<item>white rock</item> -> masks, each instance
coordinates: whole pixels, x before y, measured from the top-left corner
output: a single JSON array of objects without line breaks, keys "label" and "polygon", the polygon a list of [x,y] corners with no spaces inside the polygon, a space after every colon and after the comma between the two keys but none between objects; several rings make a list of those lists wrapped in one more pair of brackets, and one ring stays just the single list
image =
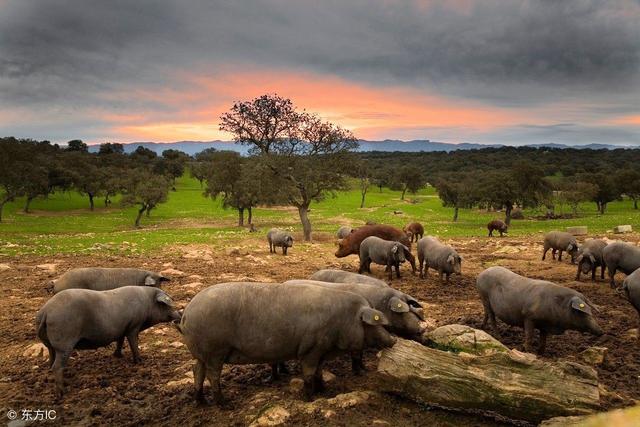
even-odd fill
[{"label": "white rock", "polygon": [[34,343],[25,349],[23,353],[23,357],[38,358],[48,356],[48,351],[45,345],[41,343]]},{"label": "white rock", "polygon": [[182,387],[186,385],[192,384],[192,380],[189,378],[182,378],[184,379],[170,381],[166,383],[166,386],[171,388],[174,387]]},{"label": "white rock", "polygon": [[0,271],[3,271],[11,269],[10,265],[6,264],[0,264]]},{"label": "white rock", "polygon": [[42,264],[36,265],[36,268],[50,273],[55,273],[57,270],[57,264],[49,263],[47,264]]},{"label": "white rock", "polygon": [[185,273],[181,271],[174,268],[168,268],[166,269],[161,271],[160,274],[164,276],[183,276]]},{"label": "white rock", "polygon": [[262,413],[260,417],[254,421],[251,425],[251,427],[264,427],[277,426],[282,425],[286,423],[290,417],[290,413],[282,406],[277,405],[271,407]]}]

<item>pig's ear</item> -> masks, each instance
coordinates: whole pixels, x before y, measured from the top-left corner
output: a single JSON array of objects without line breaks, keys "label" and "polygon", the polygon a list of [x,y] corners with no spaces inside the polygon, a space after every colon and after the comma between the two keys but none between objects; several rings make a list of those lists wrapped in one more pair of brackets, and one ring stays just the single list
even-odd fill
[{"label": "pig's ear", "polygon": [[380,325],[384,326],[389,324],[388,319],[380,311],[373,309],[369,307],[366,307],[361,310],[360,317],[363,322],[369,325]]},{"label": "pig's ear", "polygon": [[589,258],[592,264],[595,264],[595,257],[593,255],[589,255]]},{"label": "pig's ear", "polygon": [[393,312],[400,313],[405,313],[410,311],[410,309],[408,304],[397,297],[392,297],[389,302],[389,307]]},{"label": "pig's ear", "polygon": [[581,253],[576,259],[577,262],[580,263],[584,257]]},{"label": "pig's ear", "polygon": [[398,249],[398,245],[393,245],[395,246],[392,246],[391,252],[395,254],[396,252],[397,254]]},{"label": "pig's ear", "polygon": [[450,254],[447,258],[447,263],[452,264],[453,264],[455,259],[453,254]]},{"label": "pig's ear", "polygon": [[342,244],[343,239],[339,239],[334,243],[338,246],[341,246]]},{"label": "pig's ear", "polygon": [[155,286],[157,283],[156,278],[155,280],[152,276],[148,276],[145,278],[144,285],[147,286]]},{"label": "pig's ear", "polygon": [[158,292],[156,299],[156,301],[162,304],[164,304],[168,306],[173,306],[173,302],[172,300],[166,293],[162,292]]},{"label": "pig's ear", "polygon": [[406,301],[409,306],[417,308],[422,308],[422,305],[416,300],[411,297],[407,296],[407,300]]},{"label": "pig's ear", "polygon": [[574,249],[574,245],[571,243],[567,246],[566,251],[568,252],[573,250]]},{"label": "pig's ear", "polygon": [[572,309],[583,312],[584,313],[589,315],[593,314],[591,308],[585,301],[578,297],[573,297],[571,300],[571,305]]}]

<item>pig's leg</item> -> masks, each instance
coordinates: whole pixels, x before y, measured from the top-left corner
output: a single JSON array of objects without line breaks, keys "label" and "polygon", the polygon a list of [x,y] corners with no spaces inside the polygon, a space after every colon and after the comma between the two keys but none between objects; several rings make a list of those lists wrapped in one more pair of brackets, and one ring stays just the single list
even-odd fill
[{"label": "pig's leg", "polygon": [[533,345],[533,338],[535,330],[534,322],[529,319],[525,319],[524,324],[524,346],[525,352],[530,353],[532,349]]},{"label": "pig's leg", "polygon": [[367,370],[365,364],[364,366],[363,357],[363,352],[361,351],[355,351],[351,353],[352,367],[352,372],[356,375],[361,375]]},{"label": "pig's leg", "polygon": [[209,360],[206,366],[206,375],[212,387],[213,399],[216,404],[221,405],[225,403],[225,400],[222,394],[220,383],[220,378],[223,365],[223,359],[209,359]]},{"label": "pig's leg", "polygon": [[592,278],[591,276],[592,282],[594,282],[596,281],[596,268],[595,262],[592,266]]},{"label": "pig's leg", "polygon": [[198,403],[205,403],[206,401],[204,395],[203,390],[205,375],[206,368],[204,363],[200,360],[196,360],[196,363],[193,368],[194,379],[195,393],[195,398]]},{"label": "pig's leg", "polygon": [[423,269],[424,258],[420,256],[418,257],[419,269],[419,276],[421,279],[424,278]]},{"label": "pig's leg", "polygon": [[545,260],[547,252],[548,252],[549,248],[549,247],[545,245],[544,248],[543,253],[542,260]]},{"label": "pig's leg", "polygon": [[307,401],[311,401],[313,397],[315,390],[314,383],[314,379],[317,367],[320,361],[320,357],[314,354],[309,354],[301,359],[301,368],[303,377],[304,385],[303,391],[304,393],[304,397]]},{"label": "pig's leg", "polygon": [[610,287],[615,289],[616,285],[614,277],[616,272],[616,268],[614,266],[613,270],[610,266],[608,269],[608,272],[610,280]]},{"label": "pig's leg", "polygon": [[489,228],[488,237],[492,237],[492,233],[493,231],[494,230],[490,229]]},{"label": "pig's leg", "polygon": [[580,263],[579,261],[577,273],[575,279],[577,281],[581,280],[580,279],[582,263],[582,260]]},{"label": "pig's leg", "polygon": [[399,267],[400,265],[397,261],[395,264],[396,274],[397,278],[398,278],[402,277],[400,275],[400,271]]},{"label": "pig's leg", "polygon": [[446,277],[446,284],[448,285],[450,282],[450,273],[445,273]]},{"label": "pig's leg", "polygon": [[67,363],[69,357],[71,353],[72,349],[57,350],[56,353],[55,360],[52,366],[52,370],[54,371],[57,393],[57,397],[61,399],[64,394],[65,390],[64,383],[64,369]]},{"label": "pig's leg", "polygon": [[410,252],[407,252],[406,255],[407,258],[412,267],[412,272],[415,276],[416,271],[415,258]]},{"label": "pig's leg", "polygon": [[320,361],[316,369],[314,376],[314,387],[316,391],[320,391],[321,392],[325,390],[325,386],[323,378],[323,361]]},{"label": "pig's leg", "polygon": [[138,344],[138,331],[137,330],[130,332],[127,336],[127,340],[129,344],[133,357],[133,362],[137,364],[141,362],[142,360],[139,349]]},{"label": "pig's leg", "polygon": [[271,381],[275,381],[279,379],[278,364],[279,363],[273,363],[269,366],[271,366],[271,376],[269,380]]},{"label": "pig's leg", "polygon": [[545,352],[546,347],[547,333],[546,331],[540,330],[540,340],[538,348],[538,354],[541,355]]},{"label": "pig's leg", "polygon": [[54,348],[49,344],[45,344],[47,348],[49,356],[49,361],[48,359],[49,365],[49,369],[51,369],[55,360],[56,354],[56,352]]},{"label": "pig's leg", "polygon": [[562,261],[562,255],[563,251],[561,250],[559,250],[558,261]]},{"label": "pig's leg", "polygon": [[605,265],[603,264],[600,265],[601,273],[601,280],[604,280],[605,278]]},{"label": "pig's leg", "polygon": [[439,272],[439,279],[441,284],[444,283],[444,277],[443,279],[444,274],[442,270],[438,270]]},{"label": "pig's leg", "polygon": [[118,339],[116,344],[116,348],[113,354],[116,357],[121,358],[123,357],[122,353],[122,349],[124,342],[124,338],[126,337],[122,337]]}]

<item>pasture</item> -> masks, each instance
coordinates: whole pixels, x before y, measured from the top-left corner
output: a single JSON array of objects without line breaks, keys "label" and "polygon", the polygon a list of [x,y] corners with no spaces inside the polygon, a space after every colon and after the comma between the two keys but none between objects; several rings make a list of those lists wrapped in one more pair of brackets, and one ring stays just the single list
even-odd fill
[{"label": "pasture", "polygon": [[[359,225],[368,220],[400,226],[417,219],[425,225],[426,234],[435,234],[458,249],[464,259],[462,276],[453,276],[450,286],[441,285],[433,272],[425,281],[413,275],[405,264],[402,278],[392,285],[424,302],[426,319],[433,326],[459,323],[479,328],[483,311],[474,286],[476,274],[493,265],[502,265],[526,276],[545,279],[576,289],[604,309],[597,316],[607,335],[598,338],[573,331],[550,338],[544,360],[577,360],[580,352],[595,345],[609,348],[606,362],[597,367],[603,409],[629,406],[640,398],[640,349],[637,345],[637,315],[621,293],[610,289],[606,281],[574,281],[575,267],[565,261],[540,261],[542,232],[572,225],[588,225],[592,236],[618,238],[606,232],[615,225],[630,223],[637,229],[639,216],[628,200],[611,203],[608,213],[601,217],[589,203],[581,206],[581,218],[566,220],[514,220],[508,237],[486,237],[486,223],[503,213],[461,209],[459,222],[451,222],[452,209],[444,208],[431,187],[400,201],[400,192],[370,187],[365,209],[359,209],[360,194],[357,188],[312,205],[310,216],[315,231],[312,243],[302,242],[297,211],[287,207],[267,207],[254,210],[255,234],[236,226],[237,211],[223,209],[220,202],[204,198],[198,182],[185,176],[177,182],[177,192],[171,192],[167,203],[159,206],[138,230],[133,227],[135,208],[121,209],[115,200],[111,207],[89,212],[87,199],[75,193],[63,193],[32,203],[33,213],[23,214],[20,200],[8,207],[0,232],[0,265],[0,320],[2,328],[0,360],[4,370],[0,382],[0,401],[8,408],[54,408],[63,424],[118,424],[197,425],[203,423],[239,425],[253,424],[274,411],[288,414],[286,423],[300,425],[467,425],[486,426],[503,425],[503,421],[441,410],[377,392],[373,375],[354,376],[345,357],[327,363],[326,369],[336,376],[312,404],[301,401],[290,380],[301,375],[292,363],[290,375],[270,383],[268,365],[225,366],[222,379],[224,389],[232,403],[229,407],[197,406],[193,401],[192,360],[177,331],[171,325],[159,325],[140,334],[143,364],[132,365],[128,349],[123,359],[112,358],[112,346],[95,351],[75,352],[68,367],[68,393],[63,402],[55,399],[53,380],[43,355],[29,352],[37,342],[33,316],[50,296],[44,288],[47,281],[72,268],[92,265],[137,267],[160,271],[170,269],[171,282],[163,287],[182,308],[200,290],[214,283],[246,280],[276,282],[307,277],[321,267],[357,271],[357,256],[335,259],[334,234],[339,225]],[[269,253],[264,235],[271,226],[291,229],[297,240],[287,256]],[[522,329],[499,325],[501,339],[508,347],[522,350]],[[375,369],[376,353],[368,350],[364,360],[370,371]],[[382,266],[373,266],[374,277],[386,278]],[[635,232],[621,237],[637,244],[639,237]],[[544,213],[524,211],[527,219]]]}]

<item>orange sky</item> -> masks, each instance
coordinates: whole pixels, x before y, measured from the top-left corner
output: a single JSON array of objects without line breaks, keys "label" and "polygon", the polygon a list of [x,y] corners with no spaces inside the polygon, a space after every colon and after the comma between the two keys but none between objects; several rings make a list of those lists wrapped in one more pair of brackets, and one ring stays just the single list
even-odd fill
[{"label": "orange sky", "polygon": [[463,102],[432,95],[428,95],[400,87],[375,87],[331,77],[300,73],[275,71],[243,72],[225,71],[213,77],[205,77],[197,75],[183,75],[180,80],[185,82],[186,89],[172,90],[137,91],[126,96],[167,105],[172,113],[142,112],[131,115],[101,112],[101,118],[113,123],[114,133],[125,139],[163,141],[230,139],[230,135],[220,132],[217,125],[219,116],[237,100],[248,100],[266,93],[275,93],[292,99],[299,108],[318,113],[326,119],[353,130],[357,137],[364,139],[381,139],[392,129],[417,129],[445,127],[463,127],[471,131],[487,131],[493,128],[511,125],[524,121],[524,117],[514,110],[503,109],[467,101]]}]

